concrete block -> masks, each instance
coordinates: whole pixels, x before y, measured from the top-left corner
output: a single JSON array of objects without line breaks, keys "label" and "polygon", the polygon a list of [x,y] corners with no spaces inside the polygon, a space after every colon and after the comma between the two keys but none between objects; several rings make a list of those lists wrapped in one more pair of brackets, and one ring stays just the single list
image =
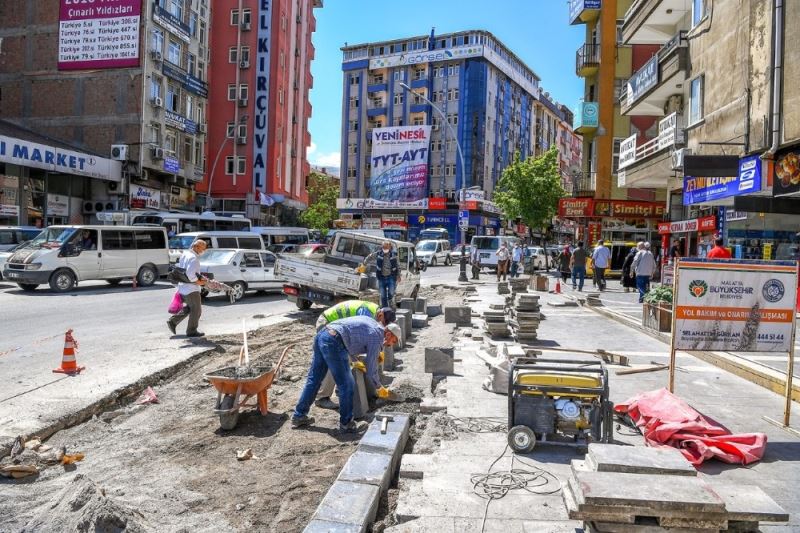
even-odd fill
[{"label": "concrete block", "polygon": [[374,453],[387,455],[391,457],[391,470],[393,473],[398,464],[408,437],[410,424],[410,417],[406,414],[387,412],[381,412],[380,414],[391,415],[394,419],[388,423],[386,434],[381,433],[382,422],[377,416],[370,425],[360,441],[357,449],[367,453]]},{"label": "concrete block", "polygon": [[454,352],[453,348],[425,348],[425,372],[435,374],[452,375],[454,372]]},{"label": "concrete block", "polygon": [[415,309],[416,304],[414,299],[410,298],[403,298],[400,302],[400,309],[402,309],[410,311],[413,313]]},{"label": "concrete block", "polygon": [[428,316],[432,318],[439,316],[443,313],[443,308],[442,304],[427,304],[427,312]]},{"label": "concrete block", "polygon": [[412,329],[416,329],[424,327],[427,327],[428,323],[428,314],[412,314]]},{"label": "concrete block", "polygon": [[[341,531],[352,531],[365,532],[375,519],[380,495],[380,487],[374,485],[344,481],[336,481],[330,488],[312,517],[311,523],[318,522],[317,527],[327,522],[352,528]],[[309,531],[321,531],[318,529]],[[338,528],[333,531],[340,531]]]},{"label": "concrete block", "polygon": [[647,474],[659,474],[693,476],[697,476],[697,471],[678,449],[672,448],[655,448],[639,446],[625,446],[597,443],[590,443],[586,459],[587,465],[591,470],[605,472],[617,472]]},{"label": "concrete block", "polygon": [[436,412],[443,411],[447,410],[447,403],[445,399],[439,398],[424,398],[421,403],[419,409],[422,414],[431,414]]},{"label": "concrete block", "polygon": [[359,525],[343,524],[334,522],[319,520],[311,520],[307,525],[303,531],[303,533],[359,533],[364,531]]},{"label": "concrete block", "polygon": [[471,325],[471,308],[467,306],[449,306],[444,308],[445,316],[445,323],[453,323],[461,327]]},{"label": "concrete block", "polygon": [[396,314],[398,323],[400,323],[401,317],[404,323],[401,327],[405,336],[405,339],[409,339],[411,334],[412,325],[411,320],[412,313],[410,310],[402,309],[397,309]]},{"label": "concrete block", "polygon": [[394,354],[394,347],[386,346],[383,351],[384,351],[384,371],[390,371],[394,370],[395,365]]},{"label": "concrete block", "polygon": [[422,297],[417,297],[415,304],[415,310],[414,308],[415,313],[427,314],[427,299]]},{"label": "concrete block", "polygon": [[391,469],[392,463],[392,457],[387,454],[378,454],[357,450],[350,457],[337,478],[340,481],[348,481],[358,483],[363,483],[378,486],[383,491],[387,490],[393,473]]},{"label": "concrete block", "polygon": [[422,479],[426,469],[430,468],[433,463],[433,455],[429,454],[404,454],[401,458],[399,469],[399,477],[405,479]]},{"label": "concrete block", "polygon": [[368,394],[367,392],[364,374],[360,370],[353,369],[352,372],[355,382],[353,398],[353,416],[356,420],[362,418],[368,414],[369,410]]},{"label": "concrete block", "polygon": [[727,514],[729,520],[739,522],[783,522],[789,520],[789,514],[758,486],[750,485],[744,485],[720,482],[712,482],[711,486],[713,490],[724,501]]}]

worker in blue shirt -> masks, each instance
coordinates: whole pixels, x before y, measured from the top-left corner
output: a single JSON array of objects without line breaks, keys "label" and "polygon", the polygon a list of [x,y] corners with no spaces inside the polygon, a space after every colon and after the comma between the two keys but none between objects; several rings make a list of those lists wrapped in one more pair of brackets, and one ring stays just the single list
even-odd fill
[{"label": "worker in blue shirt", "polygon": [[328,370],[330,370],[336,384],[340,400],[339,410],[340,414],[339,431],[343,433],[353,433],[358,431],[358,427],[353,417],[353,396],[355,383],[351,371],[350,358],[362,354],[366,354],[365,360],[367,371],[365,377],[373,382],[379,398],[388,399],[391,393],[387,388],[383,387],[378,374],[378,357],[384,346],[395,346],[401,334],[400,327],[394,322],[384,327],[372,318],[364,316],[358,316],[338,320],[327,325],[315,336],[313,354],[310,368],[305,385],[291,420],[292,428],[299,428],[314,423],[314,418],[307,415]]}]

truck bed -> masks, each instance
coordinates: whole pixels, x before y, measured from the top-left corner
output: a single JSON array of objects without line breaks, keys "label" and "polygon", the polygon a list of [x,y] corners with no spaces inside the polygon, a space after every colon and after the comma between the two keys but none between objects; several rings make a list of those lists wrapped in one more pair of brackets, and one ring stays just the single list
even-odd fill
[{"label": "truck bed", "polygon": [[275,266],[275,276],[282,279],[288,284],[307,290],[326,293],[335,296],[348,296],[357,297],[368,288],[368,277],[355,272],[353,266],[345,265],[334,265],[323,262],[282,256],[277,259]]}]

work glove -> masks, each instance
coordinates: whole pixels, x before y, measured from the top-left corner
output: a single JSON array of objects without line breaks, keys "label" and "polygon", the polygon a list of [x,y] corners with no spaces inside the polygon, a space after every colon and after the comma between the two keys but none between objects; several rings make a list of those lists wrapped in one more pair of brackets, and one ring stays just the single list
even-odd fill
[{"label": "work glove", "polygon": [[385,355],[383,351],[381,351],[378,356],[378,362],[379,364],[383,364],[385,359]]},{"label": "work glove", "polygon": [[388,388],[384,387],[380,387],[376,392],[378,398],[382,399],[386,399],[390,397],[390,392]]},{"label": "work glove", "polygon": [[365,364],[361,361],[357,361],[350,364],[352,369],[356,369],[363,373],[366,373],[367,369]]},{"label": "work glove", "polygon": [[364,264],[360,264],[357,268],[356,266],[355,272],[359,274],[362,274],[366,272],[366,267]]}]

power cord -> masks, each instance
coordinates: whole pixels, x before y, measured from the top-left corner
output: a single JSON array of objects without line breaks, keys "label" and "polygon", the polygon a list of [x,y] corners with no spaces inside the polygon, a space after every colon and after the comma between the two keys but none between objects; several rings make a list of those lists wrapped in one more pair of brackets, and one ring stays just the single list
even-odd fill
[{"label": "power cord", "polygon": [[498,421],[506,419],[476,418],[463,418],[450,415],[445,415],[444,428],[448,430],[452,433],[505,433],[507,430],[507,424],[503,421]]}]

